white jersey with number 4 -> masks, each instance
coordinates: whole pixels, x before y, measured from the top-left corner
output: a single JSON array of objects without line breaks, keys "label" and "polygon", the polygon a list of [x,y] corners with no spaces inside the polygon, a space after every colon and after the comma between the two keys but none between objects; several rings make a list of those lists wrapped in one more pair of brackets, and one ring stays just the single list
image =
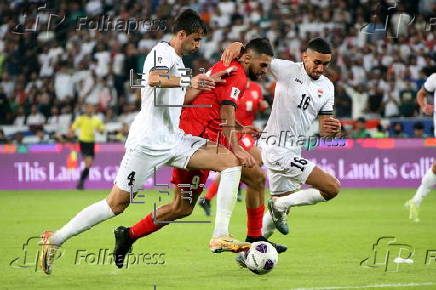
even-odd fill
[{"label": "white jersey with number 4", "polygon": [[434,125],[434,135],[436,138],[436,73],[434,73],[430,76],[429,76],[424,84],[424,87],[427,92],[432,93],[433,93],[434,99],[434,111],[433,115]]},{"label": "white jersey with number 4", "polygon": [[277,81],[275,91],[271,114],[268,120],[267,125],[261,137],[260,145],[273,145],[287,148],[300,153],[302,144],[297,140],[303,140],[308,133],[311,125],[318,115],[329,115],[333,114],[334,99],[334,87],[331,81],[326,77],[320,76],[318,80],[312,79],[307,73],[302,63],[297,63],[287,60],[274,59],[271,64],[271,69],[273,74]]},{"label": "white jersey with number 4", "polygon": [[126,144],[126,148],[134,148],[139,146],[149,150],[155,150],[159,151],[172,149],[183,132],[179,127],[179,123],[181,111],[181,105],[183,105],[186,90],[182,88],[155,88],[148,85],[148,77],[150,70],[156,67],[165,67],[169,69],[169,75],[179,77],[183,74],[186,74],[184,65],[181,57],[175,53],[175,49],[166,42],[159,42],[151,51],[147,56],[143,68],[143,73],[141,85],[146,87],[141,88],[141,110],[136,116],[131,126]]}]

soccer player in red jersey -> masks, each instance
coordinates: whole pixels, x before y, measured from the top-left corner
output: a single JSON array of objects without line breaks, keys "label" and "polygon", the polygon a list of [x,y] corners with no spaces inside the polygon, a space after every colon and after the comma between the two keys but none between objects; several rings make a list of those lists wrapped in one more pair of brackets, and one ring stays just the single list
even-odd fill
[{"label": "soccer player in red jersey", "polygon": [[[266,38],[257,38],[248,43],[242,56],[236,61],[232,61],[231,66],[237,68],[226,80],[224,84],[217,85],[213,90],[201,93],[193,100],[185,100],[187,104],[192,101],[192,105],[208,105],[212,107],[192,107],[183,109],[180,122],[180,127],[185,133],[203,137],[212,141],[211,146],[216,146],[216,143],[225,145],[240,161],[244,169],[241,177],[244,183],[260,189],[264,187],[265,179],[263,172],[255,162],[253,157],[238,145],[237,133],[253,133],[254,129],[243,127],[235,121],[235,112],[239,95],[246,89],[247,76],[254,80],[261,78],[267,71],[273,55],[271,45]],[[139,238],[150,234],[158,230],[168,223],[159,223],[159,221],[171,221],[185,217],[191,214],[209,174],[208,170],[174,170],[171,182],[176,185],[175,192],[175,197],[173,201],[157,209],[154,218],[152,213],[148,214],[145,218],[129,228],[119,226],[115,231],[115,244],[114,255],[117,266],[121,267],[126,254],[130,250],[133,243]],[[232,251],[233,239],[228,232],[228,227],[233,208],[236,201],[236,196],[220,194],[217,198],[217,209],[214,233],[209,245],[211,251],[217,253],[224,251]],[[226,68],[221,62],[217,62],[209,71],[209,75]],[[258,223],[259,233],[261,233],[263,210],[256,213]],[[189,185],[189,201],[184,194],[180,185]],[[217,154],[222,154],[217,146]],[[208,160],[204,158],[205,166]]]},{"label": "soccer player in red jersey", "polygon": [[[238,106],[236,112],[236,119],[241,125],[246,126],[254,127],[254,122],[256,115],[256,113],[265,111],[268,107],[268,103],[263,99],[261,87],[255,82],[249,81],[242,97],[238,101]],[[255,145],[256,141],[252,134],[239,134],[239,145],[251,154],[259,165],[261,164],[261,157],[259,149]],[[215,196],[217,192],[220,177],[218,176],[208,189],[207,193],[204,198],[200,198],[199,204],[204,210],[206,215],[210,217],[210,202]],[[247,208],[257,207],[256,202],[252,202],[254,195],[249,192],[252,188],[248,188],[247,191],[247,199],[246,197]],[[238,201],[239,199],[239,192],[238,194]]]}]

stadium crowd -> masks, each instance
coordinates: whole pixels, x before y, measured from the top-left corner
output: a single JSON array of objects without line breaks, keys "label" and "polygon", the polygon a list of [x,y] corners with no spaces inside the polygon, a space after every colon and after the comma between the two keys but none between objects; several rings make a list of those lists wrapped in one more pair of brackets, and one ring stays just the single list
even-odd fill
[{"label": "stadium crowd", "polygon": [[[344,135],[352,137],[425,137],[423,122],[415,122],[412,134],[406,135],[401,122],[377,122],[369,132],[367,121],[398,117],[423,117],[415,101],[415,96],[435,62],[436,33],[430,17],[436,13],[436,2],[431,0],[402,1],[342,0],[266,0],[260,1],[238,0],[156,0],[148,1],[116,0],[37,1],[12,0],[0,2],[0,124],[4,125],[0,133],[0,143],[22,144],[26,134],[32,134],[29,143],[40,143],[69,140],[74,138],[69,129],[72,122],[86,104],[96,104],[101,119],[108,125],[105,140],[123,142],[128,132],[128,127],[140,106],[140,89],[131,87],[131,83],[138,83],[146,54],[158,41],[170,39],[171,20],[184,8],[191,8],[199,12],[212,29],[203,41],[199,52],[184,58],[185,65],[192,68],[194,75],[219,60],[222,49],[234,41],[247,41],[258,36],[267,36],[273,44],[276,57],[299,61],[304,44],[313,37],[320,36],[326,38],[335,49],[333,61],[329,68],[328,76],[335,83],[336,115],[341,119],[354,121],[344,128]],[[265,98],[271,103],[274,96],[274,81],[268,78],[262,85]],[[134,71],[132,80],[130,70]]]}]

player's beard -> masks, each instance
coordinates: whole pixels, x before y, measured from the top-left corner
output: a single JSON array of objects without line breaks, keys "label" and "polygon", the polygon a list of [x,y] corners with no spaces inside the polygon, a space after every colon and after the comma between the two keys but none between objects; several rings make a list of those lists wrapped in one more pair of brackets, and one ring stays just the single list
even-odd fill
[{"label": "player's beard", "polygon": [[264,75],[263,73],[259,74],[256,74],[253,70],[249,69],[249,73],[248,75],[251,81],[257,81],[262,78],[263,74]]}]

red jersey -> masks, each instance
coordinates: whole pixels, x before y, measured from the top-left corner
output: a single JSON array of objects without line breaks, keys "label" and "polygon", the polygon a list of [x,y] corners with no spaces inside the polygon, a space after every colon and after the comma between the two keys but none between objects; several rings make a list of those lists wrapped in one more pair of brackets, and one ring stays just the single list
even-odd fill
[{"label": "red jersey", "polygon": [[262,94],[262,90],[260,86],[254,82],[250,81],[246,84],[249,86],[245,89],[244,93],[238,102],[238,107],[236,113],[236,118],[241,125],[246,126],[253,126],[255,118],[256,113],[264,111],[266,109],[261,107],[261,102],[264,100]]},{"label": "red jersey", "polygon": [[[194,100],[191,105],[210,105],[213,107],[186,107],[182,110],[180,122],[180,127],[185,133],[206,138],[212,141],[216,141],[217,135],[222,129],[221,125],[222,121],[220,116],[221,104],[237,104],[238,99],[244,93],[248,79],[245,73],[243,66],[236,61],[232,61],[230,65],[236,67],[236,71],[233,71],[229,76],[225,78],[226,82],[217,84],[213,90],[201,92]],[[220,61],[215,64],[207,73],[211,75],[224,70],[228,68]]]}]

